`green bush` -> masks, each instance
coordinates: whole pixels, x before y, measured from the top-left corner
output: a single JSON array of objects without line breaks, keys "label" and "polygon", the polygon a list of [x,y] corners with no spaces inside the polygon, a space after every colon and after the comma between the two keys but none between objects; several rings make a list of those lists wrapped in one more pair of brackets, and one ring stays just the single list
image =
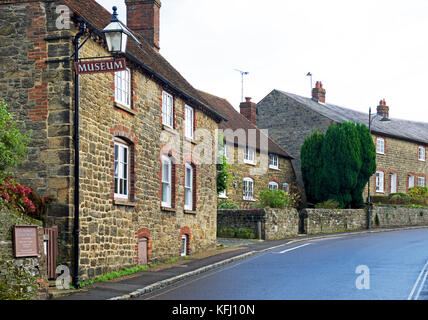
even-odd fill
[{"label": "green bush", "polygon": [[236,236],[237,238],[246,239],[254,239],[256,238],[254,230],[245,228],[241,228],[236,231]]},{"label": "green bush", "polygon": [[338,209],[340,208],[340,204],[337,201],[330,199],[329,200],[319,203],[315,205],[315,208],[332,209]]},{"label": "green bush", "polygon": [[263,207],[280,208],[284,208],[289,205],[288,204],[288,200],[287,193],[282,190],[262,190],[260,193],[260,203]]},{"label": "green bush", "polygon": [[411,198],[420,200],[424,200],[428,198],[428,187],[417,186],[412,188],[408,191],[408,194]]},{"label": "green bush", "polygon": [[236,233],[234,229],[232,228],[219,228],[217,231],[217,236],[223,238],[234,238],[236,235]]},{"label": "green bush", "polygon": [[222,200],[218,205],[218,209],[232,209],[236,210],[239,209],[239,206],[236,204],[230,201],[226,200]]},{"label": "green bush", "polygon": [[8,175],[10,175],[10,170],[17,167],[25,157],[28,151],[28,147],[30,139],[30,133],[22,134],[18,127],[18,123],[13,120],[13,114],[7,111],[8,107],[4,100],[0,100],[0,181],[4,179]]}]

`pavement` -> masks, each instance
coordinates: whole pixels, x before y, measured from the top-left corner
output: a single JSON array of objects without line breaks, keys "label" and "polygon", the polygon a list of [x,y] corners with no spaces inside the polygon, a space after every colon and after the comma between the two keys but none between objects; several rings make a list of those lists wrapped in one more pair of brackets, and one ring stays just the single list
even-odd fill
[{"label": "pavement", "polygon": [[154,291],[196,275],[251,256],[258,253],[268,251],[291,243],[310,240],[368,233],[375,233],[409,229],[428,228],[426,227],[409,227],[405,228],[383,229],[375,229],[351,232],[344,232],[331,234],[301,235],[292,238],[268,241],[245,239],[229,239],[219,238],[217,241],[218,249],[180,259],[176,262],[169,264],[160,265],[142,272],[137,273],[133,275],[120,278],[107,282],[102,282],[91,285],[78,290],[62,290],[50,289],[50,298],[58,300],[125,300],[135,298]]}]

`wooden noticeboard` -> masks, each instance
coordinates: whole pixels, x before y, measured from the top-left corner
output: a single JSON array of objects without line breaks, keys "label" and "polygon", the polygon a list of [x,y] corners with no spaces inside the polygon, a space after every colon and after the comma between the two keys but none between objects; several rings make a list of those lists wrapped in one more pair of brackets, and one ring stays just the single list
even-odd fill
[{"label": "wooden noticeboard", "polygon": [[14,252],[16,258],[27,257],[37,257],[39,254],[38,228],[37,226],[21,226],[15,225],[13,232]]}]

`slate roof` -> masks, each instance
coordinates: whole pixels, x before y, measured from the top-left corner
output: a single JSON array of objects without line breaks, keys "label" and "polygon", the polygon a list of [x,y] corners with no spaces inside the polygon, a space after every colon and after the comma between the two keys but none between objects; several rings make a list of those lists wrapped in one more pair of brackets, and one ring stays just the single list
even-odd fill
[{"label": "slate roof", "polygon": [[[428,123],[424,122],[419,122],[394,118],[390,118],[391,121],[384,122],[380,121],[380,117],[374,117],[371,127],[373,133],[394,137],[421,143],[428,144]],[[310,98],[297,95],[278,90],[274,90],[304,105],[314,111],[336,122],[340,123],[347,121],[362,123],[366,124],[368,127],[368,113],[361,112],[327,103],[323,104],[317,102]],[[372,113],[376,114],[376,108],[372,108]]]},{"label": "slate roof", "polygon": [[[178,71],[171,66],[165,58],[158,52],[142,37],[138,33],[132,32],[141,44],[140,48],[133,39],[128,39],[127,50],[127,58],[141,66],[144,70],[152,75],[158,80],[168,87],[178,92],[182,97],[190,102],[195,107],[208,114],[218,122],[226,118],[210,106],[203,102],[196,89],[191,85],[186,80]],[[112,14],[102,6],[93,0],[62,0],[72,11],[87,22],[88,27],[93,28],[99,34],[110,22]]]},{"label": "slate roof", "polygon": [[[257,150],[260,151],[260,136],[267,137],[268,141],[268,152],[274,154],[290,159],[294,158],[285,150],[261,131],[258,127],[253,124],[244,116],[233,107],[226,99],[218,97],[202,91],[199,91],[199,93],[207,103],[217,110],[217,111],[226,116],[227,121],[222,121],[218,124],[219,128],[224,130],[229,129],[235,130],[243,128],[247,134],[249,129],[256,129],[256,142]],[[226,136],[227,141],[241,147],[245,147],[245,145],[239,143],[237,139],[233,141]],[[266,149],[262,146],[261,150],[266,151]]]}]

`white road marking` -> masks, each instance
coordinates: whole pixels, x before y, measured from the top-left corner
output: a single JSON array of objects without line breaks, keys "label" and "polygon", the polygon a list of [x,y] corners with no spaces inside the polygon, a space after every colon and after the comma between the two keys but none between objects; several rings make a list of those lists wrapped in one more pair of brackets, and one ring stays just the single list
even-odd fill
[{"label": "white road marking", "polygon": [[307,244],[303,244],[303,245],[291,248],[278,252],[274,252],[274,253],[281,254],[291,251],[296,250],[296,249],[310,245],[312,243],[305,243]]},{"label": "white road marking", "polygon": [[[419,287],[418,291],[415,297],[414,296],[414,300],[417,300],[426,280],[426,279],[428,275],[428,270],[427,268],[428,264],[428,260],[422,269],[409,295],[407,300],[412,300],[414,294],[417,288]],[[425,271],[425,277],[424,275],[422,282],[421,279]]]}]

